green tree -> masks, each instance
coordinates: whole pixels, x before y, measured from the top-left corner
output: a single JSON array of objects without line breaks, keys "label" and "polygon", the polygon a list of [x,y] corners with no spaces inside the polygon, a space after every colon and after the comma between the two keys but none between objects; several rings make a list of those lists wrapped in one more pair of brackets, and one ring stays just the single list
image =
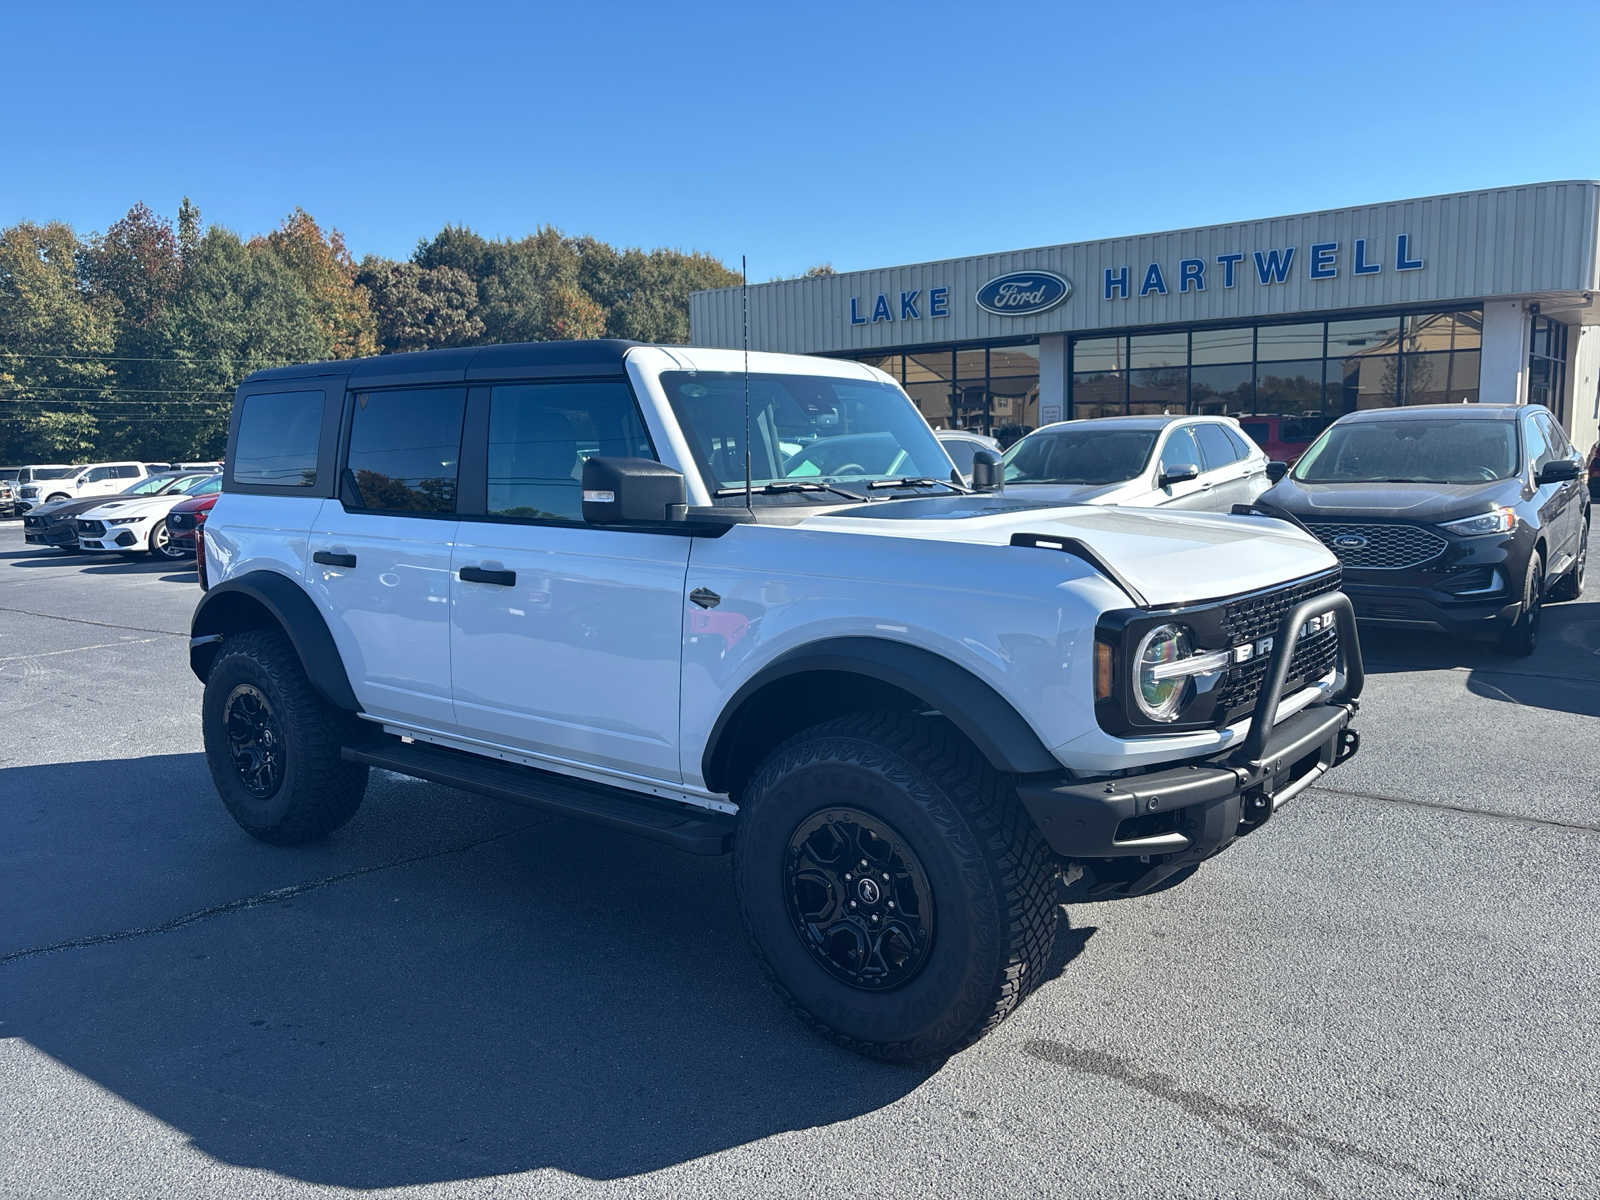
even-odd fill
[{"label": "green tree", "polygon": [[385,352],[413,351],[470,344],[482,338],[485,324],[476,314],[478,299],[477,284],[466,271],[452,266],[423,267],[411,262],[395,262],[375,256],[364,258],[356,275],[356,283],[367,292],[376,323],[379,343]]},{"label": "green tree", "polygon": [[579,280],[585,291],[606,311],[606,335],[683,345],[689,341],[688,298],[692,291],[738,284],[741,277],[710,256],[663,249],[649,252],[636,249],[620,251],[593,238],[581,238],[575,242],[581,261]]},{"label": "green tree", "polygon": [[94,447],[98,417],[111,400],[112,369],[108,360],[115,343],[115,317],[109,306],[83,288],[77,269],[84,248],[69,227],[59,222],[42,225],[24,222],[0,231],[0,432],[8,461],[44,461],[77,457]]}]

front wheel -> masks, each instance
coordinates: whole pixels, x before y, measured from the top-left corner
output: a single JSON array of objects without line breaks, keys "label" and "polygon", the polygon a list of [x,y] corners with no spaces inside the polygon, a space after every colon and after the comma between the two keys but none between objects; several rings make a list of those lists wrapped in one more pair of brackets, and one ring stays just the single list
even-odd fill
[{"label": "front wheel", "polygon": [[175,561],[188,557],[187,552],[182,548],[174,546],[170,531],[164,520],[158,520],[151,530],[147,540],[147,550],[151,557],[161,560]]},{"label": "front wheel", "polygon": [[368,778],[368,767],[341,761],[342,744],[353,719],[324,700],[312,688],[288,640],[275,631],[253,630],[227,637],[208,674],[202,705],[205,751],[213,781],[229,813],[250,835],[274,844],[296,844],[320,838],[345,824],[361,805]]},{"label": "front wheel", "polygon": [[65,493],[55,493],[47,497],[45,503],[49,503],[67,500],[71,498]]},{"label": "front wheel", "polygon": [[1523,599],[1516,616],[1501,638],[1500,649],[1507,654],[1520,657],[1532,656],[1536,648],[1541,625],[1544,594],[1543,559],[1537,550],[1532,553],[1524,578]]},{"label": "front wheel", "polygon": [[1058,929],[1057,864],[1010,788],[967,742],[941,723],[902,713],[872,713],[842,717],[799,734],[767,757],[744,795],[734,849],[735,884],[747,931],[772,986],[804,1020],[849,1049],[890,1061],[919,1061],[946,1055],[974,1041],[1010,1014],[1044,977]]}]

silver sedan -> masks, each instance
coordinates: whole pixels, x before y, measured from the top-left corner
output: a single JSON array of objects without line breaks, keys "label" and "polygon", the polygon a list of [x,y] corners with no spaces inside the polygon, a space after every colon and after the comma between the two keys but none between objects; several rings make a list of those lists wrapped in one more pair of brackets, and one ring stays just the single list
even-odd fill
[{"label": "silver sedan", "polygon": [[1003,457],[1006,490],[1040,503],[1098,504],[1228,512],[1235,504],[1250,503],[1269,488],[1268,457],[1231,418],[1214,416],[1127,416],[1067,421],[1039,428],[1011,447]]}]

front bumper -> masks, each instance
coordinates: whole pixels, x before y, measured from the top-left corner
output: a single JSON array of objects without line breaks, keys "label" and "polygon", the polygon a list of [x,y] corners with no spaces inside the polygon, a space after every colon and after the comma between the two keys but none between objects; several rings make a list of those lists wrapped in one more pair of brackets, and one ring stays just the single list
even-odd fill
[{"label": "front bumper", "polygon": [[77,548],[77,537],[73,520],[30,527],[24,524],[24,540],[28,545],[48,546],[62,548]]},{"label": "front bumper", "polygon": [[[1023,779],[1017,794],[1052,850],[1063,857],[1086,861],[1087,898],[1135,895],[1155,889],[1180,872],[1219,852],[1241,835],[1260,827],[1289,800],[1358,751],[1359,735],[1349,728],[1365,678],[1352,606],[1341,592],[1308,599],[1283,617],[1269,669],[1243,745],[1210,759],[1093,780]],[[1327,701],[1308,707],[1273,726],[1299,631],[1311,617],[1333,611],[1338,625],[1341,663]]]},{"label": "front bumper", "polygon": [[1496,633],[1517,616],[1520,603],[1508,587],[1499,587],[1483,598],[1457,596],[1436,589],[1389,586],[1366,586],[1350,583],[1345,586],[1360,621],[1375,626],[1422,629],[1467,635]]},{"label": "front bumper", "polygon": [[78,549],[88,551],[130,551],[142,548],[143,541],[139,533],[128,527],[108,529],[104,535],[94,537],[79,535],[77,539]]}]

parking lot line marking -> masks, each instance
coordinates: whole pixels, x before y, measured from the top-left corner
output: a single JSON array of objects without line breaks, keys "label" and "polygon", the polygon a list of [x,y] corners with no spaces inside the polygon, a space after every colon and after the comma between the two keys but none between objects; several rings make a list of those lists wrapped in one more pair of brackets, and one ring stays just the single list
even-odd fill
[{"label": "parking lot line marking", "polygon": [[42,618],[105,628],[149,633],[172,637],[189,637],[187,633],[167,630],[128,626],[54,614],[0,605],[0,611],[10,612]]},{"label": "parking lot line marking", "polygon": [[14,656],[0,657],[0,664],[82,652],[101,649],[148,644],[157,641],[154,637],[138,639],[129,639],[112,643],[103,643]]},{"label": "parking lot line marking", "polygon": [[1497,820],[1590,833],[1600,833],[1600,825],[1569,822],[1499,810],[1457,805],[1441,802],[1407,798],[1319,786],[1312,788],[1312,792],[1357,799],[1362,799],[1488,818]]},{"label": "parking lot line marking", "polygon": [[236,899],[186,913],[157,924],[80,937],[42,946],[26,947],[0,955],[0,967],[14,961],[66,950],[90,947],[173,931],[197,922],[264,905],[275,904],[341,882],[385,870],[403,867],[455,854],[461,854],[529,831],[549,823],[554,817],[546,817],[461,845],[448,847],[395,860],[370,865]]}]

